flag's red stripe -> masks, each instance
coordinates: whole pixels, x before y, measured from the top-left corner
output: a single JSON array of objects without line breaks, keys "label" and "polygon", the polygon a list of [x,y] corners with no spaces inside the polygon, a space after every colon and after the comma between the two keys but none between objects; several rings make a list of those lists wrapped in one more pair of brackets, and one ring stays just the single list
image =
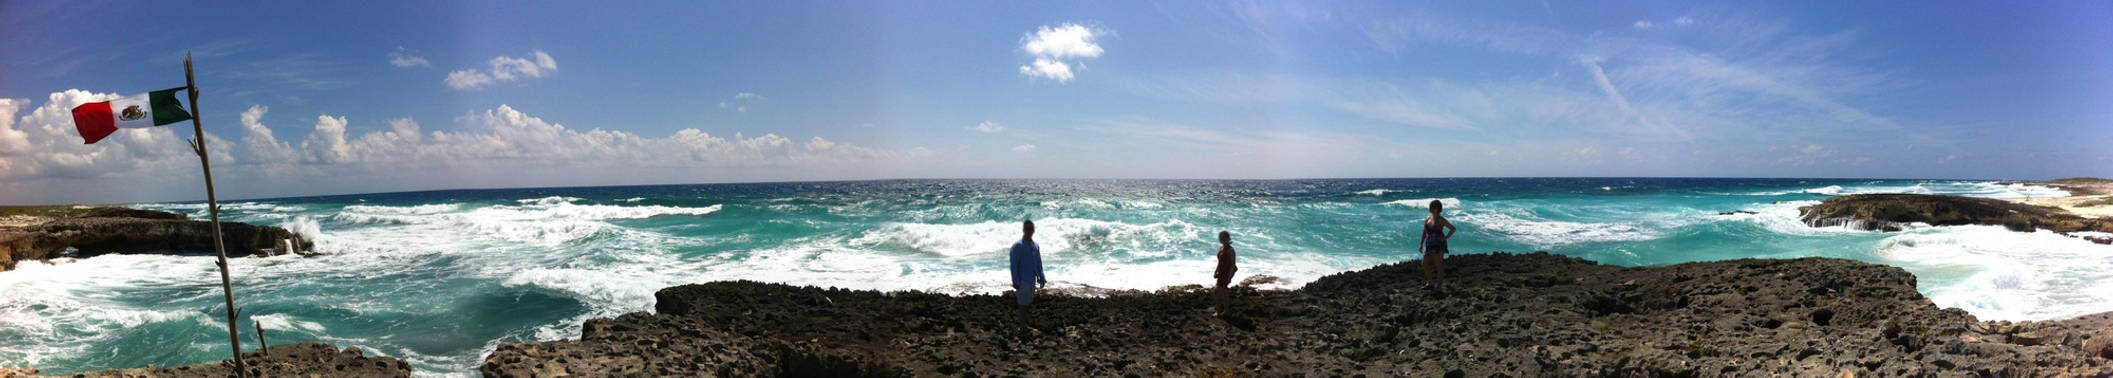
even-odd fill
[{"label": "flag's red stripe", "polygon": [[78,132],[83,138],[86,144],[92,144],[108,136],[117,130],[109,101],[85,104],[75,107],[72,111]]}]

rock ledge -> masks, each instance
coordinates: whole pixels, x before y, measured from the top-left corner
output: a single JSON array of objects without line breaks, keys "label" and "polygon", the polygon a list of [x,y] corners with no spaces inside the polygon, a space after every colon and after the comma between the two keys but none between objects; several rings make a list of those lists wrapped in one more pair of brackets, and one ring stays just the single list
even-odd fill
[{"label": "rock ledge", "polygon": [[1217,318],[1201,311],[1211,301],[1204,290],[1171,290],[1093,298],[1045,295],[1037,307],[1039,335],[1023,335],[1012,325],[1012,297],[864,291],[745,282],[717,282],[665,288],[657,293],[656,315],[642,312],[586,321],[580,340],[501,344],[480,369],[487,376],[1013,376],[1321,375],[1420,376],[1832,376],[1839,375],[2102,376],[2113,374],[2113,312],[2054,322],[1980,322],[1959,309],[1939,309],[1915,291],[1915,276],[1897,268],[1838,259],[1738,260],[1624,269],[1546,253],[1520,254],[1456,255],[1446,260],[1453,287],[1443,294],[1422,291],[1418,265],[1403,262],[1324,277],[1296,291],[1238,289],[1232,310]]},{"label": "rock ledge", "polygon": [[[18,227],[0,227],[0,271],[11,270],[18,261],[50,259],[64,254],[69,247],[75,249],[79,256],[174,251],[213,251],[212,222],[187,219],[185,215],[158,211],[117,208],[98,208],[77,216],[53,219]],[[222,221],[223,238],[230,256],[256,255],[307,254],[313,243],[283,228]]]}]

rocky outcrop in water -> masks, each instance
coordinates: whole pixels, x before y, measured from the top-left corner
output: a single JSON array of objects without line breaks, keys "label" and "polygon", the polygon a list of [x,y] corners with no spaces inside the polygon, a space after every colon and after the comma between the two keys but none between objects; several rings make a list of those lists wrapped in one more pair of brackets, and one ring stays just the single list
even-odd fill
[{"label": "rocky outcrop in water", "polygon": [[[400,359],[385,357],[367,357],[357,346],[340,350],[334,345],[311,342],[270,346],[268,350],[243,354],[244,362],[249,365],[246,377],[410,377],[410,366]],[[218,362],[167,367],[155,367],[90,371],[67,376],[92,378],[103,377],[150,378],[173,377],[232,377],[232,359]],[[35,369],[0,369],[0,377],[39,377]]]},{"label": "rocky outcrop in water", "polygon": [[1421,272],[1410,262],[1327,276],[1294,291],[1239,289],[1232,309],[1218,318],[1201,311],[1211,303],[1206,290],[1176,290],[1095,298],[1043,296],[1033,323],[1042,333],[1024,336],[1013,324],[1011,296],[859,291],[745,282],[719,282],[671,287],[657,292],[656,314],[637,313],[586,322],[579,340],[501,344],[480,368],[487,377],[585,376],[1030,376],[1307,375],[1335,376],[1761,376],[1912,375],[2033,376],[2113,374],[2113,313],[2057,322],[1983,323],[1958,309],[1940,309],[1915,291],[1915,276],[1897,268],[1838,259],[1739,260],[1624,269],[1546,253],[1519,255],[1453,255],[1445,263],[1453,284],[1442,294],[1420,290]]},{"label": "rocky outcrop in water", "polygon": [[2084,231],[2113,232],[2113,220],[2094,219],[2076,216],[2058,210],[1994,199],[1941,195],[1905,194],[1857,194],[1830,198],[1817,205],[1800,207],[1801,218],[1806,224],[1818,227],[1841,226],[1878,231],[1899,231],[1905,224],[1922,223],[1933,225],[2000,225],[2014,231],[2028,232],[2043,229],[2061,233]]},{"label": "rocky outcrop in water", "polygon": [[[211,222],[186,219],[185,215],[158,211],[117,208],[99,208],[78,216],[46,220],[39,223],[17,227],[0,227],[0,270],[11,270],[18,261],[47,259],[65,254],[69,247],[82,257],[113,253],[139,253],[181,251],[212,251],[214,246]],[[230,256],[255,255],[305,254],[314,245],[299,235],[279,227],[257,226],[233,222],[222,222],[223,238]]]}]

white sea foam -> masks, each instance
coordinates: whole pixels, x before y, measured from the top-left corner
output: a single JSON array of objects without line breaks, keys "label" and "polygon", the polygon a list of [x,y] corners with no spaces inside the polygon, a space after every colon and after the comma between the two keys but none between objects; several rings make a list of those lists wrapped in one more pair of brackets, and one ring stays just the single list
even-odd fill
[{"label": "white sea foam", "polygon": [[1877,182],[1862,184],[1854,184],[1847,187],[1839,185],[1830,185],[1813,188],[1746,193],[1742,195],[1769,196],[1792,194],[1840,195],[1855,194],[1931,194],[1954,195],[2007,199],[2063,197],[2072,195],[2066,191],[2051,187],[2018,183],[2004,183],[1981,181],[1952,181],[1948,182],[1928,182],[1902,183]]},{"label": "white sea foam", "polygon": [[1086,199],[1082,198],[1060,201],[1044,201],[1040,203],[1041,207],[1048,210],[1059,210],[1068,208],[1079,209],[1113,209],[1115,206],[1106,202],[1093,199]]},{"label": "white sea foam", "polygon": [[323,334],[328,330],[321,323],[305,320],[301,320],[287,314],[258,314],[250,317],[263,325],[268,331],[277,330],[299,330],[314,334]]},{"label": "white sea foam", "polygon": [[[198,311],[145,309],[126,306],[116,296],[119,291],[135,288],[203,284],[192,280],[203,276],[204,263],[188,263],[176,257],[144,255],[113,255],[52,265],[41,261],[23,261],[12,271],[0,274],[0,316],[0,337],[11,341],[0,344],[0,359],[16,366],[34,366],[48,360],[78,355],[117,336],[115,331],[155,323],[190,321],[204,315]],[[190,298],[157,298],[161,300],[178,301]]]},{"label": "white sea foam", "polygon": [[410,206],[355,205],[347,205],[340,212],[351,212],[371,214],[400,215],[422,215],[443,213],[456,211],[463,206],[458,203],[442,203],[438,204],[429,204]]},{"label": "white sea foam", "polygon": [[1483,230],[1498,234],[1511,239],[1541,248],[1585,242],[1626,241],[1648,240],[1656,237],[1658,233],[1638,223],[1597,223],[1534,219],[1498,213],[1474,212],[1455,215],[1461,222],[1471,224]]},{"label": "white sea foam", "polygon": [[631,197],[633,198],[628,198],[619,200],[619,201],[624,202],[638,202],[644,200],[644,198],[642,197]]},{"label": "white sea foam", "polygon": [[[1740,194],[1738,195],[1761,196],[1775,196],[1793,194],[1841,195],[1844,188],[1838,185],[1828,185],[1823,187],[1776,191],[1765,191]],[[1726,193],[1717,193],[1721,195]]]},{"label": "white sea foam", "polygon": [[[221,211],[270,212],[296,212],[305,210],[305,207],[269,203],[247,202],[220,203]],[[167,211],[174,210],[204,212],[207,204],[201,203],[178,203],[176,204],[144,204],[132,206],[136,208]]]},{"label": "white sea foam", "polygon": [[1974,193],[1967,194],[1982,197],[2007,199],[2067,197],[2073,195],[2067,191],[2051,187],[2018,183],[1975,182],[1971,184],[1977,189]]},{"label": "white sea foam", "polygon": [[1355,192],[1355,194],[1365,195],[1380,196],[1393,191],[1386,189],[1369,189],[1371,190],[1366,190]]},{"label": "white sea foam", "polygon": [[453,203],[444,207],[395,207],[354,205],[334,216],[335,220],[361,224],[446,224],[464,228],[486,235],[512,241],[552,245],[585,238],[608,228],[606,220],[640,219],[668,215],[705,215],[721,210],[721,205],[701,207],[586,205],[574,205],[561,197],[548,197],[543,199],[525,200],[527,204],[519,206],[497,205],[450,213],[461,206]]},{"label": "white sea foam", "polygon": [[1438,200],[1442,206],[1456,208],[1460,206],[1461,202],[1458,198],[1444,198],[1440,199],[1428,198],[1399,200],[1382,203],[1385,205],[1402,206],[1416,208],[1428,208],[1431,201]]},{"label": "white sea foam", "polygon": [[2043,230],[2030,233],[2013,232],[1999,226],[1948,226],[1909,231],[1883,239],[1873,253],[1877,258],[1916,273],[1921,291],[1940,306],[1961,308],[1983,320],[2048,320],[2113,310],[2113,248]]},{"label": "white sea foam", "polygon": [[581,200],[583,198],[575,197],[553,196],[530,199],[520,199],[515,202],[528,205],[547,206],[551,206],[559,204],[563,204]]},{"label": "white sea foam", "polygon": [[600,270],[535,268],[515,273],[503,281],[502,285],[508,287],[532,286],[549,289],[564,293],[595,307],[652,305],[656,290],[676,284],[650,275],[643,275],[638,272],[613,272]]},{"label": "white sea foam", "polygon": [[293,216],[279,226],[302,237],[310,240],[314,240],[322,234],[320,223],[312,217],[308,216]]},{"label": "white sea foam", "polygon": [[1752,206],[1741,210],[1753,212],[1751,214],[1739,213],[1720,215],[1714,219],[1732,221],[1749,222],[1760,226],[1770,231],[1781,234],[1810,236],[1845,233],[1868,233],[1872,231],[1842,226],[1830,227],[1814,227],[1806,224],[1800,219],[1799,207],[1816,205],[1822,202],[1817,200],[1802,200],[1800,201],[1783,201]]},{"label": "white sea foam", "polygon": [[[976,256],[980,253],[994,253],[1005,250],[1021,237],[1021,225],[1014,222],[980,222],[980,224],[888,224],[853,241],[854,245],[896,245],[943,256]],[[1194,239],[1194,226],[1180,220],[1170,220],[1153,224],[1125,224],[1100,220],[1079,220],[1075,218],[1045,218],[1035,221],[1035,242],[1042,247],[1042,253],[1060,253],[1081,245],[1121,239],[1143,243],[1172,243],[1178,239]]]},{"label": "white sea foam", "polygon": [[[1002,252],[1020,237],[1022,224],[1013,222],[986,221],[972,224],[939,224],[905,223],[888,224],[851,242],[860,245],[896,244],[915,250],[947,256],[963,256]],[[1143,236],[1150,240],[1163,241],[1178,237],[1187,238],[1193,226],[1179,220],[1174,220],[1144,225],[1075,218],[1044,218],[1036,221],[1036,240],[1044,253],[1058,253],[1072,249],[1077,245],[1122,237]]]}]

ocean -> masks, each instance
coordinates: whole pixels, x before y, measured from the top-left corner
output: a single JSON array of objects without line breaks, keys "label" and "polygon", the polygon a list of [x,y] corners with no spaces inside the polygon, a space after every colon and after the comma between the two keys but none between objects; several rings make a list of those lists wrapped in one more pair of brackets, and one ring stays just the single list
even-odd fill
[{"label": "ocean", "polygon": [[[1081,293],[1210,283],[1218,230],[1232,232],[1243,278],[1261,273],[1286,279],[1270,287],[1294,288],[1323,275],[1415,258],[1415,239],[1428,202],[1437,199],[1460,230],[1451,243],[1454,254],[1545,251],[1628,267],[1743,258],[1838,257],[1901,267],[1917,275],[1919,290],[1940,306],[1961,308],[1984,320],[2044,320],[2113,310],[2113,248],[2047,232],[2020,233],[1993,226],[1918,227],[1897,234],[1809,227],[1796,220],[1797,209],[1835,195],[1861,193],[1932,193],[2004,198],[2066,196],[2053,188],[1982,181],[1614,178],[1245,180],[925,180],[425,191],[241,201],[223,203],[224,220],[284,227],[311,237],[322,257],[239,258],[231,261],[246,348],[255,348],[250,320],[263,323],[272,342],[321,341],[408,360],[420,376],[473,375],[483,356],[502,342],[577,338],[582,320],[653,309],[653,292],[665,286],[721,280],[950,293],[999,293],[1007,284],[1005,248],[1018,238],[1019,221],[1034,220],[1052,285]],[[34,366],[49,375],[99,369],[212,362],[229,357],[216,270],[211,255],[109,255],[50,264],[28,262],[0,276],[0,366]],[[203,203],[157,203],[132,206],[206,217]]]}]

